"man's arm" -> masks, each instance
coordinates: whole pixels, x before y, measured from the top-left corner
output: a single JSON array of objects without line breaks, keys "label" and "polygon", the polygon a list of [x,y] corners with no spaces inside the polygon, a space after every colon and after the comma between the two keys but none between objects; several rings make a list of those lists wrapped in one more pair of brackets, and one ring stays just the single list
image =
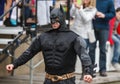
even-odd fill
[{"label": "man's arm", "polygon": [[84,67],[82,67],[84,71],[83,71],[85,75],[84,76],[83,80],[87,82],[91,82],[92,81],[92,77],[94,77],[94,75],[95,71],[93,70],[95,66],[93,65],[92,64],[90,56],[89,57],[88,52],[86,48],[86,43],[82,37],[77,37],[79,38],[76,38],[75,42],[75,46],[74,47],[76,51],[76,52],[81,60],[82,66]]},{"label": "man's arm", "polygon": [[21,65],[25,64],[27,62],[40,51],[41,51],[41,45],[39,37],[37,38],[32,42],[30,46],[26,51],[22,53],[22,55],[15,60],[12,64],[14,65],[14,69]]}]

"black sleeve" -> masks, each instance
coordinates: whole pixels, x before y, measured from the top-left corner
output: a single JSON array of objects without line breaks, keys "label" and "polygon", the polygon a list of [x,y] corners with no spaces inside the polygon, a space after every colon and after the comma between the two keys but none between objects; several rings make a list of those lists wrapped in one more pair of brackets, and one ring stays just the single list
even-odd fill
[{"label": "black sleeve", "polygon": [[83,71],[84,73],[85,74],[90,74],[92,77],[94,73],[95,73],[93,69],[94,69],[94,65],[92,65],[91,59],[86,48],[86,44],[85,40],[81,37],[77,37],[79,38],[76,38],[74,47],[76,52],[78,55],[80,59],[82,64],[82,68],[84,69],[81,69],[85,71]]},{"label": "black sleeve", "polygon": [[88,51],[86,49],[86,44],[85,40],[81,37],[77,37],[79,38],[76,38],[74,47],[76,52],[78,55],[82,63],[82,65],[87,66],[91,65],[91,60],[89,54],[88,56]]},{"label": "black sleeve", "polygon": [[41,51],[41,44],[40,37],[36,37],[34,41],[33,41],[28,49],[24,52],[23,52],[21,56],[16,59],[13,63],[14,67],[14,69],[18,67],[19,66],[24,64],[28,61],[40,51]]}]

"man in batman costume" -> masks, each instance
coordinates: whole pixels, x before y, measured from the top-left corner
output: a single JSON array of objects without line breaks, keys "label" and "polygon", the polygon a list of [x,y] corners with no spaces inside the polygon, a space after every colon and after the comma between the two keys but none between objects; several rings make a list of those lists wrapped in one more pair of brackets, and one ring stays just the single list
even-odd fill
[{"label": "man in batman costume", "polygon": [[76,56],[78,55],[82,63],[83,68],[84,72],[85,76],[84,74],[83,80],[87,82],[91,82],[94,72],[93,70],[94,66],[92,66],[91,60],[86,50],[86,44],[84,40],[78,35],[68,29],[65,22],[65,17],[64,12],[62,8],[62,6],[59,7],[61,8],[55,8],[51,9],[50,20],[51,18],[51,25],[52,29],[48,31],[43,33],[37,37],[36,38],[32,43],[28,49],[17,59],[11,64],[8,64],[6,67],[7,71],[11,71],[19,66],[24,64],[37,54],[38,52],[42,51],[44,59],[45,66],[45,70],[46,74],[44,84],[75,84],[75,76],[74,72],[75,70]]}]

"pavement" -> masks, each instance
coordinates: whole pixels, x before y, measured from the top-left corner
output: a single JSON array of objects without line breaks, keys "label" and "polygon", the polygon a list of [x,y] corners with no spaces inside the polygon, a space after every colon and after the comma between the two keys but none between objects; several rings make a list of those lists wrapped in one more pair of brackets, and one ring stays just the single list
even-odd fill
[{"label": "pavement", "polygon": [[[96,77],[92,79],[94,80],[90,83],[87,83],[82,80],[80,80],[81,76],[81,74],[79,73],[75,73],[76,77],[76,84],[120,84],[120,74],[119,72],[111,71],[113,72],[107,72],[108,76],[107,77],[103,77],[99,76],[99,73],[96,73]],[[0,84],[31,84],[30,82],[30,78],[29,75],[14,75],[16,76],[12,76],[0,77]],[[33,77],[33,83],[32,84],[43,84],[44,79],[45,75],[45,73],[35,73]],[[115,83],[118,82],[119,82],[119,83]]]},{"label": "pavement", "polygon": [[[120,77],[120,72],[113,71],[111,72],[107,72],[107,75],[109,76],[103,77],[99,76],[99,73],[96,73],[96,77],[94,79],[93,77],[93,81],[90,83],[89,84],[114,84],[115,82],[119,82],[118,84],[120,84]],[[85,82],[78,79],[80,78],[79,75],[76,75],[76,80],[77,78],[76,84],[88,84],[88,83]]]}]

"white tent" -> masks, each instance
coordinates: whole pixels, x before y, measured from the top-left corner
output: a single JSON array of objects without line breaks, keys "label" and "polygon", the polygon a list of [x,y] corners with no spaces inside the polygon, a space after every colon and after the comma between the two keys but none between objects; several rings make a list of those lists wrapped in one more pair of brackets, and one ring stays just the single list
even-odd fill
[{"label": "white tent", "polygon": [[119,7],[120,7],[120,0],[114,0],[115,5],[115,9]]},{"label": "white tent", "polygon": [[50,10],[49,9],[51,8],[49,7],[53,5],[53,1],[51,0],[38,0],[37,3],[37,13],[38,25],[45,25],[50,23],[50,17],[49,19],[50,14]]}]

